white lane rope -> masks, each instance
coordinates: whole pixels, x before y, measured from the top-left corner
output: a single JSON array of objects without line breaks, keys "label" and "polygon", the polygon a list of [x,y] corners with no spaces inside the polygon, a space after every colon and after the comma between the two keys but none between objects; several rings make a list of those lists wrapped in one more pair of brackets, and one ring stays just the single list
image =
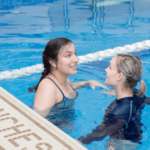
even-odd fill
[{"label": "white lane rope", "polygon": [[[127,53],[140,51],[150,49],[150,40],[145,40],[147,41],[139,42],[135,43],[131,45],[126,45],[123,47],[117,47],[113,49],[108,49],[103,51],[99,51],[94,53],[92,53],[82,56],[78,56],[79,60],[79,63],[87,63],[89,62],[101,60],[106,58],[110,58],[116,56],[118,54],[127,54]],[[43,71],[44,69],[42,64],[37,64],[32,66],[19,69],[17,69],[10,71],[6,71],[0,72],[0,80],[15,78],[26,76],[27,76],[31,75],[35,73],[39,73]]]}]

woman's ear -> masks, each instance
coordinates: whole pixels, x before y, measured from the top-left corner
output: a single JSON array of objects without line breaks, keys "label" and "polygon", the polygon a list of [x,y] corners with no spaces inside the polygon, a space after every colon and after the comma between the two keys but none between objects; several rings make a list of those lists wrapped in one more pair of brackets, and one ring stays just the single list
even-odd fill
[{"label": "woman's ear", "polygon": [[56,62],[53,60],[49,60],[50,65],[54,68],[56,68]]},{"label": "woman's ear", "polygon": [[118,74],[117,80],[120,81],[122,80],[123,82],[125,79],[125,77],[121,72],[119,73]]}]

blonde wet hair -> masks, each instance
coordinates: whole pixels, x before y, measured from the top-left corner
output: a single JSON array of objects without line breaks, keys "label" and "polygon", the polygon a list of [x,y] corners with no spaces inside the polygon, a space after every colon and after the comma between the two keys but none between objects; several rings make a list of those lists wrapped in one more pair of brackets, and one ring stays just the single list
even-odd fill
[{"label": "blonde wet hair", "polygon": [[141,80],[142,76],[143,73],[141,60],[136,56],[129,54],[118,54],[117,57],[119,58],[117,63],[118,71],[119,72],[121,72],[125,77],[125,87],[129,87],[132,91],[133,93],[133,86],[134,88],[137,84],[139,80],[140,83],[140,87],[138,91],[138,95],[141,96],[145,94],[146,90],[146,86],[143,80]]}]

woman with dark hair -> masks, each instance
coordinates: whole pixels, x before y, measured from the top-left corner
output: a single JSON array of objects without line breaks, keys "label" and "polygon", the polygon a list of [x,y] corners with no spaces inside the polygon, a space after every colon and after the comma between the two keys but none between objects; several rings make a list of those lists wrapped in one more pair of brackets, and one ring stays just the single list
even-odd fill
[{"label": "woman with dark hair", "polygon": [[[42,76],[39,82],[35,87],[29,88],[29,91],[36,91],[36,94],[34,100],[34,108],[37,112],[43,116],[47,116],[50,110],[53,111],[56,106],[59,107],[59,110],[63,108],[63,110],[64,110],[68,109],[71,104],[78,94],[77,93],[77,92],[73,90],[76,89],[90,85],[94,90],[95,86],[99,86],[107,89],[108,88],[97,81],[94,80],[86,81],[78,83],[70,83],[69,79],[68,78],[69,75],[73,75],[77,73],[77,68],[78,58],[76,55],[75,47],[71,40],[64,38],[56,38],[51,40],[47,43],[47,44],[43,53],[43,60],[44,70],[42,74]],[[55,108],[55,112],[57,112],[56,110]]]},{"label": "woman with dark hair", "polygon": [[[99,141],[103,139],[109,134],[110,138],[107,142],[107,148],[111,149],[122,150],[126,149],[131,150],[135,149],[140,146],[141,141],[142,137],[142,128],[143,124],[141,122],[141,118],[142,110],[146,104],[150,104],[150,98],[144,95],[146,91],[146,86],[142,78],[143,73],[141,60],[137,57],[133,55],[118,54],[117,56],[113,58],[110,62],[110,66],[106,69],[107,77],[105,83],[113,88],[116,95],[116,99],[106,108],[104,118],[101,124],[96,127],[91,133],[81,137],[78,140],[85,144],[88,144],[94,141]],[[139,90],[135,89],[138,82],[141,84]]]}]

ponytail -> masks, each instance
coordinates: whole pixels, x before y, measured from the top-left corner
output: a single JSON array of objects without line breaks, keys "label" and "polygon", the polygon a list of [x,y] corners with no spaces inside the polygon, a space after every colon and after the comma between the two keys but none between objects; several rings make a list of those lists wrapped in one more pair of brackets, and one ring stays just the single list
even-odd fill
[{"label": "ponytail", "polygon": [[142,79],[140,82],[140,87],[138,91],[138,95],[141,96],[145,94],[146,90],[146,86],[144,81]]},{"label": "ponytail", "polygon": [[42,80],[43,79],[50,73],[50,69],[45,68],[43,72],[42,71],[42,75],[37,85],[32,87],[29,87],[28,90],[29,92],[33,92],[37,91],[37,89],[39,85]]}]

